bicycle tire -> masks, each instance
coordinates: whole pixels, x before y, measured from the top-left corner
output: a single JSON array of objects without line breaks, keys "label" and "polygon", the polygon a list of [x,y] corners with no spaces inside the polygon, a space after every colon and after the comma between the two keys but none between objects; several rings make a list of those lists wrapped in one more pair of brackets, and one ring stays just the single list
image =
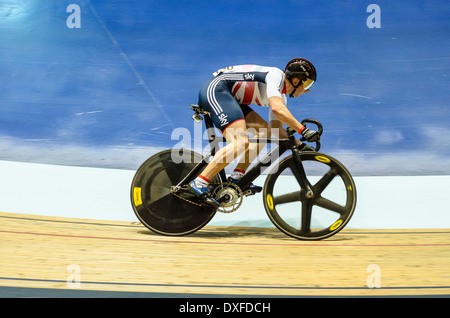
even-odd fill
[{"label": "bicycle tire", "polygon": [[193,151],[184,149],[162,150],[148,159],[138,168],[134,176],[131,187],[131,204],[136,215],[143,225],[152,231],[159,234],[171,236],[180,236],[190,234],[200,229],[208,223],[215,214],[216,210],[212,207],[202,203],[197,197],[193,195],[184,201],[181,196],[174,195],[171,191],[171,187],[178,184],[195,166],[202,159],[201,155]]},{"label": "bicycle tire", "polygon": [[[306,192],[292,176],[287,176],[282,181],[280,176],[290,172],[295,176],[298,170],[292,155],[285,158],[271,171],[265,182],[263,195],[264,207],[270,219],[275,226],[284,233],[299,240],[322,240],[336,234],[344,228],[350,220],[356,207],[356,188],[355,183],[350,173],[343,164],[336,159],[326,154],[315,152],[301,152],[300,157],[313,193],[313,198],[308,198]],[[315,167],[311,172],[319,175],[308,175],[308,170],[305,166],[310,164]],[[325,192],[337,199],[339,203],[333,201],[321,195]],[[292,191],[293,185],[298,186],[299,191]],[[284,190],[289,179],[289,190]],[[314,179],[319,180],[314,184],[310,181]],[[284,208],[283,204],[292,204]],[[301,205],[300,214],[297,209]],[[317,165],[319,169],[314,173]]]}]

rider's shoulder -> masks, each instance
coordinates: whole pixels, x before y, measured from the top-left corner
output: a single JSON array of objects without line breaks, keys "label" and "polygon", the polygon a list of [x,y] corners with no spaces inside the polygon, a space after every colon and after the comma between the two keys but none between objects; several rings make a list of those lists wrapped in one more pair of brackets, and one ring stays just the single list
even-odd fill
[{"label": "rider's shoulder", "polygon": [[277,67],[266,67],[270,70],[269,71],[277,75],[284,75],[284,71]]},{"label": "rider's shoulder", "polygon": [[255,70],[258,71],[266,72],[270,73],[283,74],[284,72],[280,69],[277,67],[269,66],[253,65]]},{"label": "rider's shoulder", "polygon": [[280,79],[284,79],[284,71],[276,67],[267,67],[268,72],[267,73],[267,78],[270,79],[274,80],[278,82],[279,82]]},{"label": "rider's shoulder", "polygon": [[263,73],[265,78],[271,78],[276,80],[280,79],[284,77],[284,71],[283,71],[277,67],[269,66],[265,66],[254,64],[245,64],[241,65],[235,65],[222,68],[213,73],[214,76],[217,76],[221,74],[228,73]]}]

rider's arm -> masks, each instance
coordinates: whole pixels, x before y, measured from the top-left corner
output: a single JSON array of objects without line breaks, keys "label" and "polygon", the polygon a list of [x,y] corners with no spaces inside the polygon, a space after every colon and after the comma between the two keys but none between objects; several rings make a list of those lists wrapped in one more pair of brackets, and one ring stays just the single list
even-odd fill
[{"label": "rider's arm", "polygon": [[273,138],[280,139],[286,139],[287,135],[286,131],[283,126],[283,123],[276,118],[271,109],[269,109],[269,124],[271,128],[271,134]]},{"label": "rider's arm", "polygon": [[[283,123],[276,118],[271,110],[269,110],[269,123],[271,128],[271,132],[272,138],[279,139],[287,139],[287,133],[285,129],[284,128]],[[302,141],[301,143],[300,140],[296,139],[297,146],[298,146],[302,145]]]},{"label": "rider's arm", "polygon": [[278,120],[280,122],[290,127],[296,131],[300,133],[306,128],[298,121],[295,118],[291,113],[283,102],[282,98],[277,96],[269,97],[269,105],[273,113]]}]

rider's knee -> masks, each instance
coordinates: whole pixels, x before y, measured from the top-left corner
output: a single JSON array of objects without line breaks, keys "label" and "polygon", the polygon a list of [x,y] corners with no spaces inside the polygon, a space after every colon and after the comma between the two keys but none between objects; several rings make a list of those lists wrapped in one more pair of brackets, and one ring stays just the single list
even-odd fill
[{"label": "rider's knee", "polygon": [[237,135],[235,139],[235,146],[237,153],[242,153],[249,145],[249,139],[248,135]]},{"label": "rider's knee", "polygon": [[224,158],[220,158],[217,160],[225,160],[226,163],[229,164],[238,156],[243,153],[248,146],[249,144],[248,136],[240,135],[233,135],[235,136],[230,136],[227,140],[228,145],[226,147],[227,151],[224,154]]},{"label": "rider's knee", "polygon": [[271,136],[271,129],[270,125],[267,124],[262,127],[258,128],[257,132],[257,136],[261,138],[267,138]]},{"label": "rider's knee", "polygon": [[271,136],[271,129],[269,125],[267,124],[268,125],[263,125],[259,127],[253,127],[248,129],[248,134],[255,137],[262,138],[267,138]]}]

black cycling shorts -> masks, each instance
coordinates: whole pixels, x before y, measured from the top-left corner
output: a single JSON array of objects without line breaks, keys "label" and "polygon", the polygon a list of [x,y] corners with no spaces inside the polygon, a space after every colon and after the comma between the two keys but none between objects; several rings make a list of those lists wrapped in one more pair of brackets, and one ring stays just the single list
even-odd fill
[{"label": "black cycling shorts", "polygon": [[245,116],[252,111],[252,108],[247,105],[240,105],[231,94],[231,86],[234,84],[217,77],[212,77],[201,87],[199,94],[199,104],[204,110],[209,112],[214,125],[222,132],[231,124],[239,120],[244,120]]}]

